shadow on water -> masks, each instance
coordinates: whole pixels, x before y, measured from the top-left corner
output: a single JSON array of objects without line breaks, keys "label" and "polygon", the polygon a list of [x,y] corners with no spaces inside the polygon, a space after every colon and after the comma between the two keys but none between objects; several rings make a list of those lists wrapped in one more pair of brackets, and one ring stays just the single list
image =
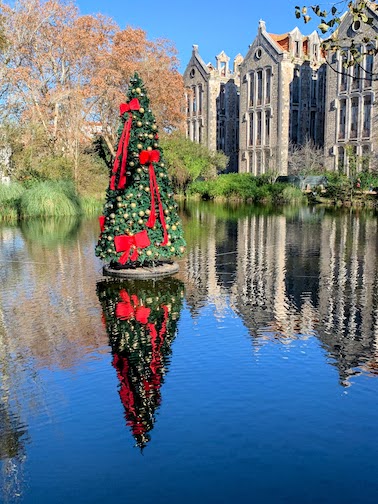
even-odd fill
[{"label": "shadow on water", "polygon": [[155,412],[161,402],[161,388],[167,369],[172,344],[177,332],[177,326],[184,297],[184,285],[180,280],[173,278],[155,280],[103,281],[98,283],[97,292],[103,311],[103,318],[113,355],[112,364],[116,370],[120,384],[119,395],[125,410],[126,423],[130,428],[137,446],[143,449],[150,440],[150,433],[155,423]]}]

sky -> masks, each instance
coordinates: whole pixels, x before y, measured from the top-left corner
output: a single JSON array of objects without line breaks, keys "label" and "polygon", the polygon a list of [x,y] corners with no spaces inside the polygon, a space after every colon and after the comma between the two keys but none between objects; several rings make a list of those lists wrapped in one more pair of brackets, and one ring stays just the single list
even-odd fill
[{"label": "sky", "polygon": [[164,38],[170,40],[178,51],[178,56],[180,63],[179,71],[183,73],[191,56],[193,44],[197,44],[199,48],[199,53],[205,63],[211,62],[215,64],[215,56],[224,50],[232,62],[235,56],[239,53],[245,56],[257,33],[258,23],[260,19],[265,21],[268,32],[280,34],[290,31],[297,25],[303,34],[307,35],[316,28],[316,24],[305,25],[301,19],[297,20],[294,13],[294,5],[307,5],[299,0],[262,0],[258,2],[251,0],[239,0],[234,3],[230,0],[193,0],[187,4],[172,0],[163,0],[157,1],[147,0],[135,1],[123,0],[75,0],[81,14],[90,14],[101,13],[109,16],[122,28],[129,26],[136,28],[142,28],[146,33],[149,40]]}]

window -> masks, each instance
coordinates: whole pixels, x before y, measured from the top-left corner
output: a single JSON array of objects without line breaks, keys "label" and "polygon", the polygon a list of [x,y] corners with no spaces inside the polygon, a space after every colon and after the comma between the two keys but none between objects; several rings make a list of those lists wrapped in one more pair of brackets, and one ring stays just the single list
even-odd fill
[{"label": "window", "polygon": [[370,147],[369,145],[363,145],[362,148],[362,156],[361,160],[362,162],[362,166],[361,166],[363,171],[369,171],[371,154]]},{"label": "window", "polygon": [[262,166],[262,152],[261,150],[257,150],[256,153],[256,175],[258,175],[262,174],[263,171]]},{"label": "window", "polygon": [[346,100],[340,100],[339,115],[339,128],[338,139],[341,140],[345,139],[346,127]]},{"label": "window", "polygon": [[265,113],[265,145],[269,145],[270,143],[270,128],[271,114],[270,110],[266,110]]},{"label": "window", "polygon": [[190,95],[188,94],[186,95],[187,103],[187,114],[189,117],[190,113]]},{"label": "window", "polygon": [[194,86],[192,89],[193,96],[192,107],[193,114],[196,114],[197,109],[196,96],[196,89]]},{"label": "window", "polygon": [[265,102],[266,104],[270,104],[271,98],[271,78],[272,72],[270,68],[267,68],[265,77],[266,79],[266,83]]},{"label": "window", "polygon": [[371,110],[372,102],[371,95],[367,95],[363,97],[363,128],[362,135],[365,139],[370,137],[371,127]]},{"label": "window", "polygon": [[295,144],[299,143],[298,142],[298,134],[299,114],[298,110],[294,110],[292,111],[291,122],[291,141]]},{"label": "window", "polygon": [[340,79],[340,92],[343,92],[347,90],[347,86],[348,78],[347,68],[345,66],[348,60],[347,54],[344,49],[344,51],[341,56],[340,65],[340,69],[339,71],[341,72]]},{"label": "window", "polygon": [[311,101],[312,105],[316,105],[316,96],[317,86],[316,73],[314,77],[314,75],[312,76],[311,85]]},{"label": "window", "polygon": [[257,105],[261,105],[262,103],[262,99],[263,85],[262,81],[263,75],[262,69],[257,72]]},{"label": "window", "polygon": [[254,116],[253,112],[249,114],[249,145],[252,146],[254,145]]},{"label": "window", "polygon": [[351,112],[350,133],[350,138],[353,139],[357,138],[358,132],[358,98],[356,97],[351,99]]},{"label": "window", "polygon": [[310,135],[310,139],[315,140],[316,124],[316,111],[311,111],[310,114],[310,126],[309,131]]},{"label": "window", "polygon": [[294,44],[294,53],[295,57],[300,57],[300,43],[299,41],[295,41]]},{"label": "window", "polygon": [[344,159],[344,148],[342,147],[338,147],[338,156],[337,165],[339,172],[343,173],[344,171],[345,162]]},{"label": "window", "polygon": [[203,102],[202,104],[203,97],[203,92],[202,85],[199,85],[198,88],[198,102],[199,100],[198,107],[198,111],[201,116],[202,113]]},{"label": "window", "polygon": [[299,68],[295,68],[293,72],[292,91],[292,103],[299,103],[299,88],[300,76],[300,72]]},{"label": "window", "polygon": [[255,74],[253,73],[250,74],[249,93],[249,106],[252,107],[253,107],[254,103],[254,88]]},{"label": "window", "polygon": [[367,53],[365,57],[365,71],[364,88],[368,88],[372,86],[373,63],[373,50],[371,46],[368,46],[366,50]]},{"label": "window", "polygon": [[[360,63],[357,62],[353,67],[352,84],[352,91],[356,91],[360,89],[361,77],[361,68]],[[358,51],[361,51],[361,47],[357,48]]]},{"label": "window", "polygon": [[254,173],[254,162],[253,164],[254,156],[254,152],[250,152],[249,155],[249,171],[250,173]]},{"label": "window", "polygon": [[258,111],[256,115],[257,115],[257,119],[256,136],[256,145],[261,145],[262,133],[262,112],[260,111]]},{"label": "window", "polygon": [[318,44],[313,44],[313,57],[316,62],[318,59]]}]

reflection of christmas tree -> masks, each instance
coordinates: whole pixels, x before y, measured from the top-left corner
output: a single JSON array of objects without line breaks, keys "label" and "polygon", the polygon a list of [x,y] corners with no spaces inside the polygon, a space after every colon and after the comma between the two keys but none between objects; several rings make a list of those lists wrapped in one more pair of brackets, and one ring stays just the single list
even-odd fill
[{"label": "reflection of christmas tree", "polygon": [[174,277],[157,281],[152,281],[102,282],[98,284],[98,295],[102,305],[104,320],[113,354],[113,361],[120,383],[120,398],[125,408],[126,424],[130,426],[137,445],[143,448],[150,439],[149,432],[153,427],[155,410],[159,406],[161,398],[160,389],[166,369],[171,344],[175,336],[183,298],[183,283]]},{"label": "reflection of christmas tree", "polygon": [[96,249],[96,255],[107,261],[111,261],[113,266],[124,267],[139,265],[154,265],[160,260],[182,255],[185,250],[181,221],[177,213],[177,207],[159,144],[159,139],[155,119],[149,107],[149,100],[141,78],[136,74],[131,80],[126,102],[119,107],[121,120],[117,152],[107,191],[103,214],[100,218],[101,233]]}]

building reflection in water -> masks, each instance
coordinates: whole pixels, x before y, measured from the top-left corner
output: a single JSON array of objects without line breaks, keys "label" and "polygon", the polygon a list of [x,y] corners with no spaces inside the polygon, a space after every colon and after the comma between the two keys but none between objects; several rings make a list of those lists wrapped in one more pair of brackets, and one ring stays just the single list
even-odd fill
[{"label": "building reflection in water", "polygon": [[167,369],[172,344],[177,332],[177,327],[184,296],[184,284],[176,278],[168,278],[155,281],[151,280],[103,281],[98,283],[97,290],[103,311],[103,317],[113,354],[112,364],[116,370],[120,384],[119,395],[125,410],[126,423],[130,428],[137,445],[143,449],[150,440],[150,432],[154,426],[156,410],[161,402],[161,388]]},{"label": "building reflection in water", "polygon": [[[330,363],[337,367],[341,384],[348,386],[350,377],[362,372],[378,375],[378,237],[376,216],[363,215],[353,212],[341,212],[337,215],[309,208],[301,208],[289,214],[271,215],[257,213],[228,222],[228,226],[209,215],[199,216],[209,227],[207,236],[189,249],[185,265],[188,281],[192,294],[187,296],[188,304],[197,309],[212,301],[220,311],[227,297],[236,313],[241,316],[253,339],[253,344],[256,352],[264,341],[278,340],[283,343],[316,336],[328,354]],[[229,259],[226,267],[224,260],[228,255]]]}]

